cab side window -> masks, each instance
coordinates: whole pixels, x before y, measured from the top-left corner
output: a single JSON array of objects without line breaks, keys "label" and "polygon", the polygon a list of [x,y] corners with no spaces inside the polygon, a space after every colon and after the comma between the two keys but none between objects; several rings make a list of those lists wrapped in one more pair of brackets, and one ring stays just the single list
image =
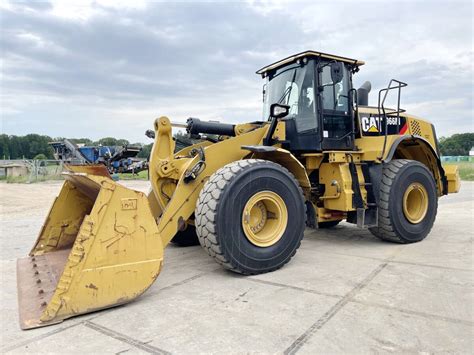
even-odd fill
[{"label": "cab side window", "polygon": [[294,116],[298,115],[298,106],[299,90],[298,85],[294,82],[286,82],[285,92],[289,92],[288,98],[287,105],[290,106],[289,115],[293,115]]},{"label": "cab side window", "polygon": [[322,68],[321,77],[321,83],[324,87],[321,97],[322,97],[322,105],[324,110],[332,110],[337,111],[348,112],[349,106],[348,97],[349,87],[349,83],[347,69],[344,69],[344,76],[341,82],[337,83],[334,86],[331,77],[331,70],[329,64]]},{"label": "cab side window", "polygon": [[296,120],[296,127],[298,132],[306,132],[318,129],[317,128],[317,124],[315,106],[314,102],[315,97],[314,92],[314,70],[307,69],[303,78],[299,95],[298,104],[298,108]]}]

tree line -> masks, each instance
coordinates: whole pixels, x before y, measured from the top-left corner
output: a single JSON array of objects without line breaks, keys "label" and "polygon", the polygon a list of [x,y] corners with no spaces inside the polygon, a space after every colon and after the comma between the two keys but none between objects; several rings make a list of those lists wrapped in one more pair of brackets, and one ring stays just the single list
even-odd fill
[{"label": "tree line", "polygon": [[[52,138],[46,135],[30,134],[23,136],[0,134],[0,159],[33,159],[41,154],[48,159],[54,159],[52,147],[48,143],[55,141],[60,141],[65,138]],[[460,134],[455,134],[450,137],[440,137],[439,144],[441,155],[448,156],[466,156],[474,145],[474,133],[464,133]],[[77,144],[81,143],[88,146],[121,146],[131,144],[127,139],[117,139],[113,137],[107,137],[94,141],[88,138],[69,139],[73,142]],[[177,141],[177,148],[181,148],[194,142],[184,134],[179,132],[174,135]],[[153,143],[147,144],[135,143],[132,145],[138,145],[143,148],[137,157],[148,158],[150,154]]]},{"label": "tree line", "polygon": [[446,156],[465,156],[469,155],[470,150],[474,147],[474,133],[463,133],[461,134],[455,134],[449,137],[440,137],[439,142],[439,146],[441,155]]},{"label": "tree line", "polygon": [[[39,156],[43,156],[47,159],[54,159],[53,149],[49,143],[55,141],[61,141],[65,139],[61,137],[53,138],[47,135],[31,134],[23,136],[0,134],[0,159],[33,159]],[[94,141],[88,138],[80,138],[68,139],[77,144],[83,144],[87,146],[122,146],[131,144],[127,139],[117,139],[113,137],[107,137]],[[133,144],[134,145],[144,146],[141,143]]]},{"label": "tree line", "polygon": [[[49,143],[55,141],[61,141],[65,138],[59,137],[53,138],[46,135],[30,134],[23,136],[0,134],[0,159],[54,159],[53,149]],[[76,144],[83,144],[86,146],[121,146],[130,145],[129,141],[125,139],[119,139],[112,137],[106,137],[95,141],[88,138],[71,138],[70,141]],[[181,149],[185,146],[194,143],[184,134],[178,131],[174,136],[177,141],[177,148]],[[137,156],[140,158],[149,158],[153,143],[148,144],[134,143],[131,145],[143,147]]]}]

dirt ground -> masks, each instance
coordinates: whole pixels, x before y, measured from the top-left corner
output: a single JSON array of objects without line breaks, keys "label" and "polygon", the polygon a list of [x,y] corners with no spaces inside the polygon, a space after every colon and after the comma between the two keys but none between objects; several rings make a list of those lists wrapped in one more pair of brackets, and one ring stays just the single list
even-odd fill
[{"label": "dirt ground", "polygon": [[[1,353],[178,353],[309,353],[472,353],[474,344],[473,295],[473,240],[474,182],[463,182],[461,193],[441,198],[437,220],[430,235],[422,242],[409,245],[400,245],[379,241],[367,231],[345,223],[330,230],[307,230],[301,248],[289,264],[276,272],[249,277],[243,277],[223,270],[197,246],[186,248],[171,246],[166,249],[164,267],[158,280],[142,297],[127,305],[70,319],[58,325],[25,331],[19,329],[16,293],[16,259],[27,255],[61,186],[61,181],[32,184],[0,184],[1,346]],[[148,181],[125,181],[124,185],[143,191],[148,191]]]}]

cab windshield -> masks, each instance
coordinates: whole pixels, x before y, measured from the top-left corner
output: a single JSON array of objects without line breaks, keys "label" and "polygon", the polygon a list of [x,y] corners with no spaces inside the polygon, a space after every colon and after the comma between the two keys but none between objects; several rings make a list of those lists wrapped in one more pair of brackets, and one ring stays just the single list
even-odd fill
[{"label": "cab windshield", "polygon": [[270,113],[270,106],[274,103],[284,104],[290,106],[288,119],[295,119],[297,132],[312,131],[317,128],[317,124],[315,107],[314,78],[314,64],[311,59],[306,65],[302,66],[294,64],[281,68],[269,75],[267,80],[264,97],[264,118],[268,120]]}]

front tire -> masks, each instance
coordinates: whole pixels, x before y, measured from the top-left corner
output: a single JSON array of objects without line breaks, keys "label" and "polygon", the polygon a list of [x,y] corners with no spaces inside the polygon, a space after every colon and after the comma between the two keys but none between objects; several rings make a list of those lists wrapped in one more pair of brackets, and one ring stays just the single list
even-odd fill
[{"label": "front tire", "polygon": [[195,212],[196,231],[200,242],[209,255],[226,268],[235,272],[248,275],[264,273],[278,269],[290,260],[300,245],[304,233],[306,216],[304,199],[301,188],[293,176],[283,167],[270,161],[251,159],[233,162],[223,167],[210,177],[200,194]]},{"label": "front tire", "polygon": [[398,243],[413,243],[423,240],[429,233],[434,223],[436,217],[438,204],[436,184],[432,174],[423,163],[411,160],[397,159],[384,165],[380,191],[380,199],[378,209],[378,227],[369,228],[373,235],[383,240]]}]

